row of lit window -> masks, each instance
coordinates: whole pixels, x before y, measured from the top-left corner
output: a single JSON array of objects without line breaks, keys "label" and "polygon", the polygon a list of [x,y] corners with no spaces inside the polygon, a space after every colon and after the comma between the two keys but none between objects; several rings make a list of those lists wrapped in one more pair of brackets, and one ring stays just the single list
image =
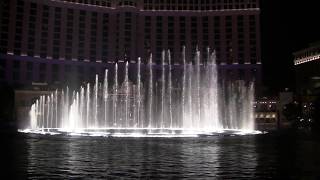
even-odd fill
[{"label": "row of lit window", "polygon": [[[48,17],[43,19],[43,21],[48,21],[48,19],[46,19],[49,17],[48,9],[45,9],[44,7],[44,11],[47,11],[42,14],[42,18],[43,17]],[[84,20],[86,15],[86,11],[80,11],[80,16],[79,20],[82,21]],[[251,15],[250,18],[250,24],[251,26],[255,26],[255,20],[251,21]],[[55,10],[57,12],[61,12],[61,8],[56,7]],[[231,26],[232,24],[231,20],[230,22],[227,23],[226,26]],[[60,23],[57,21],[61,21],[60,20],[55,18],[55,23]],[[79,28],[80,27],[86,26],[83,24],[79,24]],[[229,20],[227,19],[232,17],[230,16],[226,16],[226,20]],[[22,17],[22,15],[21,15],[16,19],[21,19]],[[169,16],[168,19],[170,18],[174,18],[175,17]],[[191,17],[191,19],[196,18],[198,17]],[[203,19],[209,18],[207,17],[203,17]],[[33,9],[32,12],[34,11],[36,13],[35,9]],[[73,15],[71,14],[70,16],[69,12],[68,17]],[[61,13],[58,17],[60,18],[61,17]],[[68,9],[68,12],[71,11],[72,10]],[[93,16],[96,13],[92,13]],[[46,7],[48,8],[48,6],[43,6]],[[206,24],[203,25],[206,26]],[[183,18],[185,18],[184,16]],[[158,19],[158,16],[157,17]],[[35,22],[35,19],[34,20]]]},{"label": "row of lit window", "polygon": [[219,3],[218,4],[222,3],[227,4],[232,4],[247,3],[251,3],[253,4],[257,2],[256,0],[143,0],[144,4],[215,4]]},{"label": "row of lit window", "polygon": [[276,118],[277,117],[275,113],[269,114],[270,113],[266,114],[262,113],[257,113],[255,116],[255,118],[268,118],[266,119],[271,118]]},{"label": "row of lit window", "polygon": [[[232,28],[231,16],[226,16],[226,33],[229,34],[227,33],[231,34],[232,32]],[[196,17],[191,17],[191,33],[197,33],[197,24]],[[150,16],[146,16],[145,21],[145,31],[148,32],[150,31],[151,25]],[[203,32],[206,33],[208,33],[208,20],[206,20],[204,19],[208,17],[204,17],[202,22],[203,22],[201,27],[203,28]],[[220,32],[219,27],[220,29],[220,19],[215,18],[214,26],[216,34]],[[179,27],[181,28],[184,33],[186,26],[186,22],[184,18],[184,20],[180,19]],[[255,37],[255,26],[250,26],[250,37],[254,39]],[[162,16],[157,16],[157,21],[156,26],[161,27],[162,25]],[[169,16],[168,19],[168,28],[173,27],[174,27],[174,21],[170,20],[170,18],[174,18]],[[243,28],[244,24],[243,22],[239,23],[238,24],[238,32],[244,32]],[[240,38],[243,38],[243,33],[240,37],[241,33],[238,33]],[[241,16],[239,17],[244,17],[242,16]]]},{"label": "row of lit window", "polygon": [[110,0],[59,0],[62,1],[76,3],[84,4],[88,4],[92,5],[99,6],[111,7],[111,3]]},{"label": "row of lit window", "polygon": [[[55,8],[55,21],[54,26],[55,24],[54,33],[55,33],[53,37],[54,38],[53,45],[54,43],[53,52],[53,58],[59,58],[59,51],[60,41],[59,43],[60,35],[60,23],[59,19],[61,19],[61,8]],[[83,35],[85,31],[84,29],[85,27],[85,20],[84,16],[86,15],[86,11],[80,11],[80,15],[79,20],[80,20],[79,31],[79,45],[80,47],[78,53],[79,51],[79,59],[83,60],[83,53],[84,51],[82,50],[84,45],[84,37]],[[44,6],[43,9],[43,21],[44,21],[42,29],[45,32],[42,32],[43,37],[47,37],[48,35],[48,25],[47,27],[48,20],[46,17],[48,13],[48,6]],[[45,57],[46,51],[47,39],[44,38],[40,41],[43,42],[41,50],[41,57]],[[220,37],[218,33],[220,31],[217,29],[215,29],[215,39],[217,39],[215,43],[216,46],[219,46],[219,42],[218,40]],[[193,41],[192,44],[194,46],[199,42],[195,41],[197,38],[196,36],[192,36]],[[191,17],[192,23],[196,24],[196,17]],[[194,28],[193,28],[191,32],[192,33],[196,34],[198,29]],[[71,33],[68,30],[67,33],[67,40],[69,36],[72,39]],[[226,38],[230,39],[232,38],[231,34],[227,34]],[[66,50],[66,54],[71,53],[70,49],[69,48],[67,52]],[[226,16],[226,19],[231,19],[231,16]],[[65,43],[69,46],[72,46],[72,43]],[[16,31],[16,32],[20,32],[21,34],[21,32],[18,27]],[[17,24],[23,25],[18,20]],[[185,45],[185,41],[184,43],[182,40],[181,45]],[[183,25],[185,21],[181,21],[181,23],[179,23]],[[185,32],[185,29],[181,29],[181,32]],[[172,17],[168,17],[168,20],[174,18]],[[15,48],[19,50],[19,45]],[[254,52],[256,47],[252,47]],[[160,18],[164,18],[160,16],[156,18]],[[93,48],[90,49],[94,49],[94,45],[90,47],[93,47]],[[70,26],[72,27],[72,24],[69,23]],[[162,26],[161,22],[160,24],[160,28]],[[230,47],[226,49],[229,51]],[[203,17],[204,20],[207,17]],[[19,40],[19,37],[15,39]],[[182,20],[182,17],[179,19]],[[183,16],[184,20],[186,19]],[[252,42],[256,42],[254,41],[249,41]],[[182,39],[184,39],[182,35]],[[95,40],[91,41],[94,42]],[[173,25],[173,23],[170,24]],[[162,29],[159,30],[162,31]],[[252,55],[255,56],[255,54]],[[251,20],[251,15],[250,18]],[[215,19],[217,18],[216,16]],[[192,26],[195,27],[197,26]],[[68,56],[71,54],[67,55]]]},{"label": "row of lit window", "polygon": [[[249,8],[256,8],[257,6],[256,0],[144,0],[142,5],[141,3],[141,5],[145,7],[145,9],[168,9],[173,10],[180,7],[184,8],[182,7],[187,7],[184,9],[193,10],[200,10],[218,9],[222,8],[227,9],[237,9],[242,8],[240,9]],[[60,0],[67,2],[85,4],[97,6],[102,6],[111,7],[112,5],[110,1],[111,0]],[[121,0],[114,4],[116,6],[137,6],[137,2],[133,0]]]},{"label": "row of lit window", "polygon": [[[205,7],[220,6],[231,8],[236,7],[240,8],[244,8],[250,6],[251,8],[255,8],[256,6],[256,0],[144,0],[143,3],[144,6],[162,6],[167,7],[186,6],[191,7],[195,10],[198,6],[200,10],[201,9],[208,9]],[[62,1],[76,3],[92,5],[99,6],[104,6],[111,7],[112,5],[110,1],[111,0],[60,0]],[[137,2],[134,0],[121,0],[114,4],[114,5],[119,6],[137,6]]]},{"label": "row of lit window", "polygon": [[312,61],[319,60],[320,59],[320,55],[316,55],[314,56],[305,58],[296,60],[294,61],[294,65],[297,65],[305,63]]},{"label": "row of lit window", "polygon": [[255,0],[249,1],[244,2],[244,0],[236,0],[233,2],[229,0],[230,1],[224,1],[216,0],[218,1],[200,0],[202,1],[194,0],[178,0],[167,1],[162,1],[154,0],[156,1],[149,0],[145,0],[144,3],[144,9],[147,10],[200,10],[211,10],[232,9],[244,9],[257,8],[257,5]]},{"label": "row of lit window", "polygon": [[278,102],[274,101],[260,101],[256,102],[253,103],[257,104],[275,104]]},{"label": "row of lit window", "polygon": [[[92,66],[85,66],[77,65],[79,66],[64,65],[52,64],[40,63],[36,63],[28,61],[24,66],[27,78],[27,80],[32,80],[33,72],[36,72],[36,68],[38,70],[40,75],[38,76],[41,78],[40,81],[44,80],[50,69],[52,76],[57,76],[62,73],[68,74],[72,74],[75,72],[79,74],[84,75],[85,74],[85,67],[89,67],[87,69],[89,75],[95,73],[100,73],[98,72],[94,72],[97,70]],[[20,75],[22,66],[22,62],[19,60],[9,60],[12,61],[12,68],[10,71],[6,63],[7,61],[4,59],[0,59],[0,79],[5,79],[5,72],[8,71],[12,72],[14,81],[18,81],[20,79]],[[245,72],[249,72],[242,69],[240,69],[235,71],[233,70],[227,70],[227,74],[230,74],[235,72],[238,73],[239,78],[241,79],[245,78]],[[251,72],[254,77],[257,69],[252,69]],[[176,61],[179,63],[180,60],[172,59],[172,64]],[[171,48],[170,50],[172,52],[173,52]],[[156,62],[159,63],[161,62]],[[52,78],[55,79],[57,78]]]},{"label": "row of lit window", "polygon": [[[45,81],[48,74],[49,66],[51,66],[51,69],[52,81],[57,81],[59,80],[58,76],[64,68],[64,71],[65,75],[70,77],[75,74],[74,73],[74,72],[78,73],[78,75],[83,77],[87,73],[90,77],[94,77],[95,73],[99,73],[96,68],[92,66],[75,66],[67,65],[51,64],[51,65],[44,63],[40,63],[26,62],[25,77],[27,81],[31,81],[34,80],[33,76],[35,71],[35,67],[37,66],[39,75],[39,81],[43,82]],[[22,65],[20,60],[13,60],[12,67],[12,71],[11,69],[13,80],[15,81],[19,81],[21,77],[21,69]],[[0,59],[0,79],[5,79],[5,73],[7,68],[6,65],[6,60],[4,59]],[[102,68],[101,71],[102,73]]]}]

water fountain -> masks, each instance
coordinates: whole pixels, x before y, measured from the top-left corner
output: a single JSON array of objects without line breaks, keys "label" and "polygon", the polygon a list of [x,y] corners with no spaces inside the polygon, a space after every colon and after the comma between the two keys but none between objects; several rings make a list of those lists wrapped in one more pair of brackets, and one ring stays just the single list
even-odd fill
[{"label": "water fountain", "polygon": [[[113,68],[105,70],[105,76],[101,83],[97,74],[93,85],[89,83],[85,86],[81,86],[79,91],[72,91],[68,88],[54,92],[48,96],[42,96],[31,106],[30,115],[30,128],[20,131],[27,132],[55,134],[59,133],[85,135],[118,136],[187,136],[210,135],[221,133],[241,134],[246,133],[258,133],[254,129],[253,105],[254,95],[253,83],[246,83],[242,81],[228,82],[219,85],[215,53],[208,49],[207,64],[200,64],[200,52],[196,50],[195,63],[185,61],[185,49],[183,49],[182,56],[183,65],[176,66],[172,65],[170,51],[163,51],[160,65],[153,64],[151,56],[147,64],[142,64],[140,57],[135,64],[126,63],[121,65],[124,69],[124,73],[118,71],[120,64],[115,63]],[[135,76],[129,77],[129,66],[135,68]],[[122,83],[118,76],[125,74]],[[160,75],[156,77],[157,71]]]}]

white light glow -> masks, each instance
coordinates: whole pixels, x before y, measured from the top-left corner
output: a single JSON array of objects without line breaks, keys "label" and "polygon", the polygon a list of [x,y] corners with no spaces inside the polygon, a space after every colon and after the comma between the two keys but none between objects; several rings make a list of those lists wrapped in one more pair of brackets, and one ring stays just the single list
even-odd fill
[{"label": "white light glow", "polygon": [[311,56],[299,59],[297,59],[294,61],[294,65],[297,65],[305,63],[312,61],[319,60],[320,58],[320,54],[312,56]]}]

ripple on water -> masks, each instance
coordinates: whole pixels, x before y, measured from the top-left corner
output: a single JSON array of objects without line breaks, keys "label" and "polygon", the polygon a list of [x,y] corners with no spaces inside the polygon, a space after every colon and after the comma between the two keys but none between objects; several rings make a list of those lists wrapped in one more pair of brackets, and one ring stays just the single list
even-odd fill
[{"label": "ripple on water", "polygon": [[[319,155],[320,147],[318,142],[308,143],[298,141],[290,142],[280,140],[266,135],[246,136],[226,136],[191,138],[121,138],[87,137],[51,136],[28,134],[24,134],[19,141],[26,141],[23,146],[19,145],[20,150],[25,152],[20,154],[14,163],[20,164],[21,171],[25,171],[29,178],[56,179],[81,179],[85,178],[104,179],[130,178],[139,179],[173,179],[177,178],[194,179],[206,179],[225,178],[248,179],[254,178],[259,179],[283,177],[305,177],[304,174],[309,175],[306,177],[319,177],[319,164],[320,160]],[[302,167],[298,163],[305,165]]]}]

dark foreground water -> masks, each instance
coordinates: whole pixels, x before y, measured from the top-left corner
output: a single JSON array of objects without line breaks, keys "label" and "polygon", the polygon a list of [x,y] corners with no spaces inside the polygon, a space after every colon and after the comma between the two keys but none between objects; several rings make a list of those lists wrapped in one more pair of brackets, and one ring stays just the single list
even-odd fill
[{"label": "dark foreground water", "polygon": [[28,178],[43,179],[160,179],[264,179],[272,178],[285,179],[320,179],[320,144],[318,140],[292,135],[271,135],[273,134],[246,136],[224,136],[196,138],[118,138],[54,136],[14,133],[1,135],[1,160],[2,165],[1,172],[2,179],[24,179]]}]

